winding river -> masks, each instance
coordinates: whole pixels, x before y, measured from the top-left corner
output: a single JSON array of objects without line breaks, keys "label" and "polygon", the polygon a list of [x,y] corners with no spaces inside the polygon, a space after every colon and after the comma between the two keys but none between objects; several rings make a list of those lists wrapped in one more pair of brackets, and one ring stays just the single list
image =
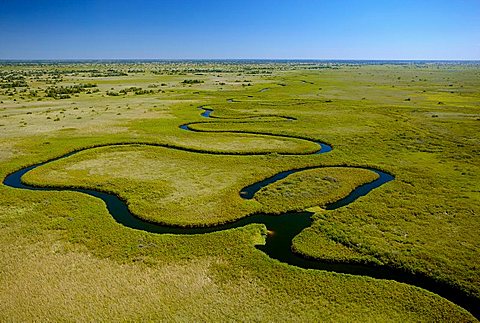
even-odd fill
[{"label": "winding river", "polygon": [[[75,191],[97,197],[103,201],[112,217],[119,223],[127,227],[154,233],[167,234],[202,234],[241,227],[249,224],[256,223],[264,224],[268,230],[265,245],[255,246],[260,250],[272,258],[291,265],[307,269],[315,269],[347,274],[368,276],[379,279],[389,279],[420,287],[435,293],[470,311],[476,317],[480,319],[479,300],[450,284],[435,280],[422,274],[413,273],[391,267],[350,263],[338,263],[306,258],[292,251],[292,241],[295,236],[312,224],[312,213],[306,212],[289,212],[278,215],[264,214],[254,214],[229,223],[206,227],[179,227],[163,225],[140,219],[130,212],[125,202],[119,199],[116,195],[96,190],[67,187],[40,187],[28,185],[22,182],[22,176],[28,172],[40,166],[45,165],[53,161],[69,157],[83,151],[100,147],[129,145],[127,142],[120,144],[108,144],[77,150],[55,158],[23,168],[9,175],[4,179],[3,184],[10,187],[29,190],[56,191]],[[347,196],[325,206],[326,210],[333,210],[347,205],[376,188],[395,179],[392,175],[377,169],[365,167],[347,166],[318,166],[287,170],[243,188],[239,193],[242,198],[251,200],[260,189],[287,177],[292,174],[311,169],[335,167],[350,168],[362,168],[376,173],[379,177],[375,180],[357,187]],[[304,137],[291,136],[275,134],[225,130],[195,130],[189,126],[205,122],[193,122],[179,126],[182,130],[202,132],[219,132],[255,134],[265,136],[291,138],[310,141],[318,145],[318,149],[311,153],[282,153],[286,155],[324,154],[332,150],[330,145]],[[252,119],[260,117],[273,117],[293,122],[296,118],[281,116],[251,116],[236,118],[222,118],[211,116],[213,110],[205,107],[199,107],[204,111],[200,114],[205,118],[228,119]],[[221,154],[229,154],[207,152],[166,145],[142,143],[130,143],[164,147],[200,153]]]}]

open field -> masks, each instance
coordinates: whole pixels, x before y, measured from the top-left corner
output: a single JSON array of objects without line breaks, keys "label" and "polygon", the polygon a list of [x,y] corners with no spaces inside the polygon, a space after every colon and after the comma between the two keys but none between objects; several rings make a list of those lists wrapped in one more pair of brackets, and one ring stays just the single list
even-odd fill
[{"label": "open field", "polygon": [[[23,167],[89,147],[95,147],[39,167],[25,175],[24,182],[41,186],[90,188],[117,194],[135,215],[149,221],[178,226],[208,226],[232,221],[256,213],[276,213],[307,209],[314,213],[312,226],[295,237],[292,248],[300,254],[323,261],[367,264],[417,273],[453,287],[472,298],[480,309],[480,65],[456,64],[369,65],[316,63],[214,63],[210,62],[132,63],[7,64],[0,67],[0,171],[2,178]],[[202,235],[153,234],[124,227],[113,220],[101,200],[77,192],[27,191],[1,185],[0,190],[0,317],[4,321],[115,320],[315,321],[477,321],[468,311],[429,291],[394,281],[297,268],[272,259],[254,247],[265,243],[265,226],[258,224]],[[353,188],[377,178],[371,171],[341,166],[375,167],[394,175],[395,179],[345,207],[329,211],[322,207],[348,194]],[[251,201],[240,198],[239,191],[244,187],[285,170],[316,166],[322,167],[296,173],[260,190]],[[311,141],[322,141],[334,147],[330,153],[313,154],[319,147]],[[213,109],[210,119],[201,118],[201,105]],[[187,124],[193,132],[178,127]]]}]

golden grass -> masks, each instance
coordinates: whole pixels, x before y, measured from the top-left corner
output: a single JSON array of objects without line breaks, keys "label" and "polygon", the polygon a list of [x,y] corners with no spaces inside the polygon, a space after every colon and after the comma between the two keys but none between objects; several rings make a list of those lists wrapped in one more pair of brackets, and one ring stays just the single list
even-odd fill
[{"label": "golden grass", "polygon": [[[315,321],[320,317],[328,320],[389,321],[415,320],[420,317],[441,320],[468,321],[469,316],[459,312],[449,303],[441,302],[431,294],[401,284],[299,270],[291,270],[285,266],[265,263],[259,264],[262,269],[272,266],[278,276],[274,279],[245,267],[232,266],[231,259],[215,256],[195,257],[147,267],[141,263],[120,263],[110,259],[97,258],[84,250],[49,237],[45,242],[26,246],[2,247],[0,291],[0,318],[16,321],[105,321],[132,320],[136,321],[233,320],[250,321],[254,320]],[[284,280],[295,274],[294,283],[299,285],[290,289],[283,289]],[[349,293],[338,298],[339,288]],[[400,297],[407,300],[400,304],[395,300]],[[333,281],[335,287],[329,285]]]}]

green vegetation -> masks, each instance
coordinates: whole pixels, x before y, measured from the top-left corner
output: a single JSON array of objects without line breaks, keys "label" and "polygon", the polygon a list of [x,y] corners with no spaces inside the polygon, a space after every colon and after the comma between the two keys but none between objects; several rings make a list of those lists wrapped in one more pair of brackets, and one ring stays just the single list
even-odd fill
[{"label": "green vegetation", "polygon": [[45,91],[45,97],[59,98],[63,99],[70,98],[69,94],[81,93],[82,92],[86,91],[87,88],[92,88],[98,86],[95,84],[88,83],[86,84],[81,84],[70,86],[62,87],[64,86],[56,87],[48,87]]},{"label": "green vegetation", "polygon": [[125,95],[129,93],[130,92],[132,92],[137,95],[146,94],[152,94],[156,92],[153,90],[145,90],[141,88],[135,87],[130,87],[120,90],[119,92]]},{"label": "green vegetation", "polygon": [[[171,147],[127,145],[91,149],[35,169],[24,180],[36,184],[90,187],[114,192],[126,200],[132,212],[143,218],[176,225],[208,225],[229,221],[257,212],[278,212],[308,208],[315,212],[313,225],[295,238],[293,248],[299,253],[322,260],[374,264],[406,269],[451,284],[480,299],[479,242],[480,223],[480,137],[479,133],[480,69],[478,65],[431,64],[413,65],[347,65],[326,63],[242,64],[187,62],[145,63],[10,65],[0,66],[0,90],[0,172],[3,177],[20,168],[83,148],[115,143],[145,143]],[[114,221],[100,200],[79,193],[18,190],[0,186],[0,318],[5,321],[86,320],[180,320],[315,321],[319,319],[338,321],[475,321],[465,310],[425,290],[391,281],[296,268],[274,261],[254,247],[264,242],[265,227],[257,225],[203,235],[184,236],[151,234],[123,227]],[[372,172],[342,166],[372,166],[394,174],[396,179],[343,208],[327,212],[320,207],[347,194],[354,187],[372,179]],[[313,166],[323,167],[296,173],[258,192],[253,200],[240,199],[240,188],[285,170]],[[329,154],[305,155],[318,147],[302,138],[324,141],[335,147]],[[203,119],[197,106],[212,106],[216,118]],[[89,82],[97,86],[70,93],[61,92]],[[191,128],[210,132],[187,132],[177,127],[192,122]],[[200,78],[203,83],[190,87],[181,83]],[[292,139],[240,132],[285,135]],[[53,87],[57,96],[44,96]],[[72,96],[61,100],[53,99],[62,95]],[[244,156],[252,151],[264,155]],[[133,95],[137,90],[149,92]]]},{"label": "green vegetation", "polygon": [[255,197],[257,201],[266,206],[268,212],[275,213],[280,213],[293,210],[300,211],[313,206],[321,206],[339,200],[340,197],[345,197],[356,187],[362,184],[370,182],[378,178],[378,175],[368,170],[360,169],[330,167],[324,168],[308,170],[290,175],[289,177],[266,187],[259,191]]},{"label": "green vegetation", "polygon": [[197,84],[204,83],[204,81],[203,80],[193,79],[189,79],[187,80],[188,79],[182,81],[183,84]]}]

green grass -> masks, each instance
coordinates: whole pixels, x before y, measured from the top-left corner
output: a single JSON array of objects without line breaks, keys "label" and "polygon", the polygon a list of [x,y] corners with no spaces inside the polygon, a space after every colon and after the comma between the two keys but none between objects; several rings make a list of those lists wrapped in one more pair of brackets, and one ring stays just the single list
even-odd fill
[{"label": "green grass", "polygon": [[[39,90],[40,99],[18,92],[11,96],[0,90],[0,171],[3,176],[22,167],[76,150],[102,144],[142,142],[216,153],[273,152],[262,156],[209,155],[159,147],[117,146],[91,149],[39,168],[28,174],[27,181],[47,185],[72,185],[113,191],[128,201],[132,212],[150,220],[179,225],[204,225],[232,220],[254,212],[276,212],[313,207],[314,223],[294,239],[294,249],[304,255],[330,261],[373,263],[414,271],[453,285],[480,299],[479,253],[480,175],[479,133],[480,69],[476,66],[449,65],[393,66],[342,66],[337,69],[307,70],[300,66],[272,67],[272,74],[248,75],[242,66],[223,67],[225,71],[192,75],[176,68],[175,75],[152,74],[156,64],[145,64],[145,72],[113,77],[65,74],[59,85],[97,83],[100,92],[59,100],[43,97],[46,82],[26,76],[30,88]],[[463,309],[427,291],[395,282],[295,268],[272,260],[253,246],[263,243],[264,227],[257,225],[205,235],[183,236],[150,234],[122,227],[112,219],[100,200],[74,192],[31,192],[0,186],[0,318],[7,321],[110,320],[184,320],[339,321],[474,321]],[[373,174],[365,170],[329,167],[294,174],[259,192],[254,200],[244,201],[238,195],[240,188],[284,170],[312,166],[371,166],[393,173],[397,178],[344,208],[329,212],[317,207],[346,194],[352,187],[369,180]],[[212,121],[191,126],[198,130],[238,131],[291,136],[324,141],[335,147],[331,153],[322,155],[282,156],[277,153],[306,153],[316,148],[305,140],[228,133],[193,133],[177,129],[181,123]],[[161,93],[112,97],[105,94],[133,86],[148,89],[149,84],[163,84]],[[0,71],[88,69],[90,65],[61,67],[2,66]],[[255,115],[259,118],[240,120],[202,119],[197,106],[208,105],[215,109],[214,116],[230,118]],[[186,79],[202,79],[204,83],[185,86],[179,83]],[[291,122],[264,115],[296,117]],[[130,68],[120,64],[111,67],[123,71]]]},{"label": "green grass", "polygon": [[300,211],[313,206],[323,206],[348,195],[354,188],[363,184],[371,182],[378,178],[378,175],[370,171],[363,169],[358,169],[334,167],[307,170],[293,174],[284,179],[279,181],[264,188],[255,195],[255,199],[265,206],[268,212],[275,213],[280,213],[293,210]]}]

